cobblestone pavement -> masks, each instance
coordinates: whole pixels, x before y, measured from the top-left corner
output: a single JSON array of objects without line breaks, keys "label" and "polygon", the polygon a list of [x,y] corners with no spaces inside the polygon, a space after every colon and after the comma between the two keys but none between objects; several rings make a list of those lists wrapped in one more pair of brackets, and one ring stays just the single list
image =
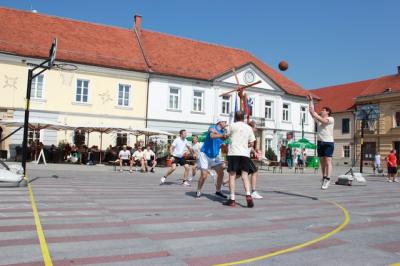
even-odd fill
[{"label": "cobblestone pavement", "polygon": [[[237,200],[240,205],[234,208],[221,205],[222,199],[214,195],[215,190],[212,178],[207,181],[201,199],[195,199],[195,183],[190,187],[185,187],[180,184],[182,169],[178,169],[163,186],[158,183],[166,168],[157,168],[156,173],[116,172],[109,166],[51,165],[39,165],[29,164],[29,176],[47,247],[54,265],[208,265],[238,261],[253,265],[388,265],[400,261],[400,183],[385,183],[385,178],[366,174],[367,184],[356,183],[352,186],[331,185],[327,191],[320,190],[320,176],[309,169],[300,174],[285,168],[282,174],[262,170],[258,182],[258,191],[265,199],[255,200],[255,208],[246,208],[241,181],[237,181],[238,196]],[[0,265],[43,265],[43,259],[29,195],[28,188],[1,187],[0,195]],[[345,222],[344,212],[336,205],[325,200],[333,201],[349,211],[350,223],[342,230],[304,248],[252,262],[244,260],[287,249],[324,236]],[[342,174],[347,169],[335,167],[335,174]]]}]

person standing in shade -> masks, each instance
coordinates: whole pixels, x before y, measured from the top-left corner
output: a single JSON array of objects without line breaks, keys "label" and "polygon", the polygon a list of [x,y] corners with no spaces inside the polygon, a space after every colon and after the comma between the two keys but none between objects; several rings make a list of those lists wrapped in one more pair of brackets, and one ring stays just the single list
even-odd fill
[{"label": "person standing in shade", "polygon": [[379,152],[378,151],[375,155],[374,162],[374,167],[373,171],[375,175],[377,171],[379,174],[381,167],[381,157]]},{"label": "person standing in shade", "polygon": [[330,183],[330,179],[332,172],[332,157],[334,149],[333,128],[334,130],[334,118],[330,116],[332,111],[329,107],[323,107],[319,115],[315,110],[314,107],[313,99],[311,95],[308,95],[309,105],[309,111],[314,120],[317,122],[318,128],[317,132],[318,140],[317,150],[321,165],[321,171],[323,176],[321,189],[325,190],[329,187]]},{"label": "person standing in shade", "polygon": [[224,134],[224,129],[226,125],[226,120],[222,118],[217,119],[216,124],[209,127],[207,136],[203,145],[201,148],[197,164],[199,169],[201,170],[201,175],[198,181],[198,185],[196,195],[197,199],[202,195],[201,191],[205,181],[210,173],[211,168],[217,172],[216,190],[215,195],[224,198],[228,197],[221,192],[221,189],[224,174],[223,172],[223,164],[218,158],[219,153],[221,145],[223,145],[225,137]]},{"label": "person standing in shade", "polygon": [[190,168],[184,157],[186,150],[192,151],[191,147],[189,145],[188,141],[186,140],[187,134],[186,130],[182,129],[179,133],[179,137],[174,140],[171,146],[170,153],[172,154],[173,158],[172,164],[165,175],[161,177],[160,181],[160,185],[165,183],[167,177],[175,171],[178,164],[179,165],[184,166],[184,173],[182,185],[186,186],[190,186],[188,179],[189,172]]},{"label": "person standing in shade", "polygon": [[286,150],[286,157],[288,168],[291,169],[293,165],[292,151],[290,147],[289,146]]},{"label": "person standing in shade", "polygon": [[250,170],[251,161],[250,158],[250,152],[249,148],[253,147],[255,139],[254,133],[251,127],[244,122],[245,113],[242,111],[235,112],[235,120],[236,122],[229,126],[225,136],[230,137],[231,141],[228,153],[228,165],[229,181],[230,197],[228,201],[224,202],[224,205],[234,207],[236,206],[235,197],[235,181],[237,173],[240,173],[244,185],[246,196],[247,207],[252,208],[254,205],[250,190],[250,183],[248,178],[248,174]]}]

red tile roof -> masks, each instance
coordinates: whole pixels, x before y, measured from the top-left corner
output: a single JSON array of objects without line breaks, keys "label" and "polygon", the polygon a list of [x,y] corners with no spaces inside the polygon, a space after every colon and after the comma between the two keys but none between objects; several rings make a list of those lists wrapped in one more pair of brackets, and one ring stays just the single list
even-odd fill
[{"label": "red tile roof", "polygon": [[[52,39],[58,37],[58,43],[57,60],[115,68],[139,71],[147,71],[148,69],[134,31],[130,30],[50,16],[6,8],[0,8],[0,52],[11,53],[22,56],[42,58],[46,58]],[[141,35],[143,48],[150,62],[153,71],[160,74],[208,80],[212,80],[219,75],[234,67],[238,67],[250,62],[254,64],[286,92],[293,95],[304,96],[310,93],[297,84],[276,71],[246,51],[192,40],[146,30],[142,30]]]},{"label": "red tile roof", "polygon": [[141,30],[141,38],[147,55],[151,64],[152,70],[156,73],[207,80],[212,80],[219,75],[234,67],[236,68],[250,62],[254,64],[286,92],[293,95],[306,96],[309,92],[304,90],[303,88],[276,71],[246,51],[198,41],[146,30]]},{"label": "red tile roof", "polygon": [[394,75],[384,76],[376,79],[370,84],[369,85],[359,96],[366,96],[384,93],[386,89],[387,90],[390,90],[392,92],[400,92],[400,74],[396,74]]},{"label": "red tile roof", "polygon": [[344,84],[332,86],[311,90],[310,91],[319,96],[321,100],[316,107],[318,111],[325,106],[331,108],[333,112],[343,112],[351,110],[354,108],[355,98],[359,96],[371,84],[376,80],[374,79]]},{"label": "red tile roof", "polygon": [[147,71],[147,67],[145,63],[136,38],[134,32],[130,30],[84,22],[29,12],[5,8],[0,8],[0,52],[12,53],[23,56],[39,58],[47,58],[49,49],[53,38],[58,38],[57,60],[122,69],[141,71]]}]

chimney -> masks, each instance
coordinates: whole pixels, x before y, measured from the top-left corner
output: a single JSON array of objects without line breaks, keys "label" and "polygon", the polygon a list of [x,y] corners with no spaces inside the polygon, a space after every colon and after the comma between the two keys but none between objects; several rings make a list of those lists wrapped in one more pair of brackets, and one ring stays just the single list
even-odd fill
[{"label": "chimney", "polygon": [[142,16],[138,15],[135,15],[134,18],[134,27],[136,31],[137,29],[138,33],[140,33],[141,29],[141,24]]}]

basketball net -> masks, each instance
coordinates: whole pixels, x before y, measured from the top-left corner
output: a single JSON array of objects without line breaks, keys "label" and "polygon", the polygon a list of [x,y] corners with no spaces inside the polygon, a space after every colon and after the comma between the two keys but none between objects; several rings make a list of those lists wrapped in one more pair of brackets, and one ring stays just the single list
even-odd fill
[{"label": "basketball net", "polygon": [[377,121],[375,120],[370,120],[366,123],[368,124],[368,129],[371,131],[375,131],[376,127],[376,125]]},{"label": "basketball net", "polygon": [[60,70],[59,71],[58,69],[62,84],[66,86],[71,86],[73,79],[75,75],[74,71]]}]

